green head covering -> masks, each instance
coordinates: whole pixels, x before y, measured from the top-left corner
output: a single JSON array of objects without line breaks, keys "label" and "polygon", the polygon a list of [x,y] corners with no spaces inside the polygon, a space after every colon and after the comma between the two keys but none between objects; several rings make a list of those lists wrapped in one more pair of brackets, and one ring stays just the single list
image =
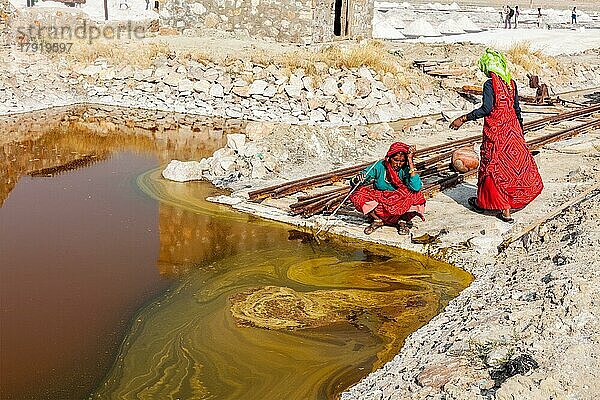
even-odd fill
[{"label": "green head covering", "polygon": [[486,76],[490,77],[490,72],[493,72],[503,79],[510,86],[511,79],[511,75],[509,71],[507,66],[507,62],[505,56],[501,53],[497,51],[487,48],[483,56],[479,59],[478,64],[482,72],[486,73]]}]

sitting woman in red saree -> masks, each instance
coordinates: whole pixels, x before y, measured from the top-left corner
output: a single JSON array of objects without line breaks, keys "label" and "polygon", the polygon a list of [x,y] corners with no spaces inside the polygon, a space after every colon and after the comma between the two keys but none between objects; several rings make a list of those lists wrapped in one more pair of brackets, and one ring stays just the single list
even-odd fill
[{"label": "sitting woman in red saree", "polygon": [[357,209],[372,218],[372,223],[363,230],[368,235],[384,225],[396,226],[399,234],[408,234],[411,225],[410,220],[416,216],[424,220],[423,213],[426,200],[421,192],[422,183],[413,163],[414,148],[400,142],[392,144],[384,159],[378,161],[353,178],[351,184],[360,186],[349,198]]},{"label": "sitting woman in red saree", "polygon": [[503,221],[512,223],[511,210],[523,208],[539,195],[543,188],[543,183],[537,167],[525,140],[516,84],[511,78],[504,55],[487,48],[486,52],[479,61],[480,68],[490,79],[484,83],[483,106],[452,121],[451,128],[457,129],[465,122],[484,117],[483,138],[481,148],[481,157],[478,175],[478,185],[477,196],[469,199],[470,206],[477,212],[484,212],[489,209],[501,211],[497,216]]}]

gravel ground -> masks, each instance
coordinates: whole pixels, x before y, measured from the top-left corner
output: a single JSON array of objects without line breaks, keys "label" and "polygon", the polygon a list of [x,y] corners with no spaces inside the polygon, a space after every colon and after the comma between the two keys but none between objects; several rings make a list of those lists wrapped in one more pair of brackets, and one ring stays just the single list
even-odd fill
[{"label": "gravel ground", "polygon": [[342,396],[342,400],[359,399],[570,399],[576,400],[596,399],[600,386],[600,269],[600,231],[597,222],[600,218],[600,192],[596,190],[585,199],[542,225],[536,234],[512,246],[491,265],[487,266],[477,280],[446,308],[445,312],[408,338],[400,354],[380,370],[372,374]]}]

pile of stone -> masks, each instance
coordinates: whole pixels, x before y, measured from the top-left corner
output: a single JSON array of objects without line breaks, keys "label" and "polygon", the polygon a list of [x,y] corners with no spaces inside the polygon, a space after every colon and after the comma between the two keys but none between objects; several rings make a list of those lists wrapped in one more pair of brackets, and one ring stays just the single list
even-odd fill
[{"label": "pile of stone", "polygon": [[[185,65],[162,57],[150,68],[135,71],[132,67],[118,68],[101,63],[77,70],[78,74],[85,77],[83,84],[90,101],[104,103],[125,102],[132,105],[143,104],[160,109],[262,121],[275,121],[296,124],[352,125],[393,121],[397,119],[438,112],[445,106],[443,98],[449,98],[447,106],[464,107],[464,101],[457,96],[448,96],[443,90],[431,88],[427,93],[417,84],[407,89],[395,87],[395,77],[389,73],[381,75],[369,68],[347,69],[330,68],[324,63],[316,63],[319,78],[307,75],[303,69],[297,69],[290,74],[284,68],[274,65],[264,66],[241,60],[226,68],[212,63],[204,64],[192,61]],[[421,93],[415,92],[415,86]]]},{"label": "pile of stone", "polygon": [[254,184],[258,180],[271,180],[275,178],[293,179],[329,170],[359,159],[371,160],[377,157],[386,150],[395,134],[394,130],[386,123],[368,127],[360,126],[349,128],[339,128],[296,126],[281,124],[250,122],[245,126],[244,134],[228,134],[226,146],[214,152],[211,157],[197,161],[184,162],[172,160],[163,172],[163,178],[181,182],[193,180],[208,180],[220,187],[237,189],[250,182]]},{"label": "pile of stone", "polygon": [[[0,56],[0,114],[26,111],[59,105],[87,103],[128,107],[257,121],[266,121],[300,125],[351,126],[387,122],[453,110],[470,110],[472,105],[431,77],[412,71],[414,78],[407,83],[399,84],[398,78],[390,73],[379,73],[368,67],[354,68],[332,67],[320,62],[315,63],[316,74],[309,74],[301,68],[291,71],[276,65],[265,66],[246,60],[237,60],[225,65],[203,60],[198,61],[181,59],[172,55],[159,55],[148,67],[116,66],[101,58],[88,65],[72,65],[68,62],[51,60],[39,54],[2,50]],[[555,82],[555,90],[585,88],[600,78],[595,65],[584,66],[570,62],[559,69],[545,66],[539,74],[542,80]],[[525,71],[515,67],[515,76],[525,76]]]},{"label": "pile of stone", "polygon": [[189,161],[185,162],[176,160],[171,161],[162,173],[163,177],[170,180],[181,182],[196,180],[208,180],[219,186],[225,186],[229,183],[243,179],[263,179],[279,169],[279,162],[270,154],[262,150],[252,141],[247,141],[246,134],[228,134],[226,146],[214,152],[212,156],[198,161]]},{"label": "pile of stone", "polygon": [[[316,63],[317,76],[308,75],[302,68],[291,72],[275,65],[264,66],[240,59],[227,67],[210,62],[185,61],[158,56],[148,68],[111,65],[108,61],[99,59],[90,65],[71,66],[49,62],[34,62],[44,67],[43,82],[36,82],[41,73],[39,67],[31,68],[26,65],[25,58],[37,59],[37,55],[18,54],[23,61],[12,63],[25,65],[16,71],[17,84],[7,76],[0,75],[0,85],[12,86],[0,98],[2,111],[7,112],[59,104],[83,102],[131,107],[260,121],[269,121],[296,124],[346,126],[385,122],[438,112],[450,108],[464,109],[466,102],[456,94],[441,88],[427,77],[406,87],[398,86],[392,73],[380,74],[366,67],[352,69],[328,67],[326,63]],[[32,95],[33,90],[46,94],[50,101]]]}]

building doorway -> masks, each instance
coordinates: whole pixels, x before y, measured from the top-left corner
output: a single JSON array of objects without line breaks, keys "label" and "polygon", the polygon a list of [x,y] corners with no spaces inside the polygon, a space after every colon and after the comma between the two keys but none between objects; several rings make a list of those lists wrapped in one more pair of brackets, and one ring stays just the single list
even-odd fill
[{"label": "building doorway", "polygon": [[349,0],[335,0],[334,7],[334,36],[345,36],[349,35]]}]

